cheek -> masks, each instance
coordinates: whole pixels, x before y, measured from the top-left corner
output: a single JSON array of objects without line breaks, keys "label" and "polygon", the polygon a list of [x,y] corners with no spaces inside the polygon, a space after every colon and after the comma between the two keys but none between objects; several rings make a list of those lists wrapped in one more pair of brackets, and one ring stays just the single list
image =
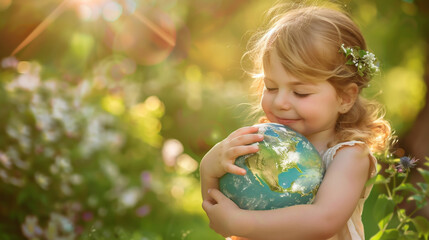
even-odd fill
[{"label": "cheek", "polygon": [[306,98],[308,99],[303,99],[295,104],[295,108],[303,118],[304,117],[311,119],[312,118],[318,118],[322,115],[328,110],[325,108],[331,104],[326,102],[322,99],[318,98]]},{"label": "cheek", "polygon": [[267,113],[271,110],[269,110],[271,105],[271,101],[269,97],[266,95],[262,95],[260,103],[261,107],[265,113]]},{"label": "cheek", "polygon": [[310,118],[314,118],[319,119],[333,116],[337,116],[337,107],[338,103],[335,99],[330,96],[326,97],[320,97],[303,101],[300,102],[300,106],[298,108],[302,110],[302,114],[304,114],[310,117]]}]

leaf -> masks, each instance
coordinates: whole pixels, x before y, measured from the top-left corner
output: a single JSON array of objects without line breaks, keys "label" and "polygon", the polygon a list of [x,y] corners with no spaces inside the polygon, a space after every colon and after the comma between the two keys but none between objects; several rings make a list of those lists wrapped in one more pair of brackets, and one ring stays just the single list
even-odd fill
[{"label": "leaf", "polygon": [[347,48],[347,56],[349,56],[352,52],[353,54],[353,50],[351,48]]},{"label": "leaf", "polygon": [[427,193],[428,185],[427,183],[419,182],[417,184],[420,188],[422,192],[423,194],[424,192],[424,195]]},{"label": "leaf", "polygon": [[388,215],[378,222],[378,225],[379,229],[384,229],[389,223],[393,214],[393,212],[389,214]]},{"label": "leaf", "polygon": [[407,191],[411,192],[416,193],[419,191],[411,184],[410,183],[406,183],[399,185],[399,186],[392,190],[395,191]]},{"label": "leaf", "polygon": [[418,239],[418,234],[416,232],[412,231],[408,231],[404,233],[405,240],[414,240]]},{"label": "leaf", "polygon": [[382,195],[379,195],[374,206],[374,216],[376,221],[379,221],[385,218],[386,215],[388,215],[393,212],[394,208],[394,204],[392,200],[388,198],[385,194],[380,194]]},{"label": "leaf", "polygon": [[385,177],[381,175],[377,175],[375,180],[375,184],[381,184],[388,183],[390,182],[390,178],[385,178]]},{"label": "leaf", "polygon": [[411,201],[416,201],[417,210],[418,209],[420,209],[424,207],[428,202],[425,201],[425,197],[419,194],[416,194],[411,196],[406,200]]},{"label": "leaf", "polygon": [[380,240],[383,234],[383,231],[381,230],[378,232],[369,239],[371,240]]},{"label": "leaf", "polygon": [[[409,221],[408,219],[408,215],[407,217],[405,209],[400,209],[397,211],[397,215],[400,222],[407,222]],[[406,225],[402,228],[406,228],[404,227],[409,225]],[[405,231],[408,229],[404,229]]]},{"label": "leaf", "polygon": [[429,203],[423,199],[422,201],[418,202],[417,203],[417,209],[421,209],[427,205]]},{"label": "leaf", "polygon": [[401,173],[397,173],[397,175],[399,178],[403,178],[407,176],[409,174],[407,172],[403,172]]},{"label": "leaf", "polygon": [[26,202],[27,198],[28,195],[26,191],[21,191],[18,195],[17,200],[17,202],[20,206],[21,204]]},{"label": "leaf", "polygon": [[370,240],[396,240],[398,239],[400,235],[398,230],[396,229],[388,229],[384,231],[380,231],[372,237],[371,236]]},{"label": "leaf", "polygon": [[421,216],[418,216],[414,218],[413,217],[412,221],[417,230],[419,234],[419,238],[421,236],[425,236],[426,239],[429,235],[429,221],[425,218]]},{"label": "leaf", "polygon": [[371,178],[367,181],[366,186],[369,186],[375,184],[382,184],[390,182],[390,178],[386,179],[386,178],[383,177],[385,176],[378,174],[380,175],[377,175]]},{"label": "leaf", "polygon": [[429,171],[422,168],[417,168],[417,169],[419,172],[423,177],[426,183],[429,183]]},{"label": "leaf", "polygon": [[394,203],[397,204],[398,204],[402,202],[404,198],[404,196],[400,195],[395,195],[393,198]]},{"label": "leaf", "polygon": [[[409,225],[408,224],[404,224],[404,225],[401,229],[405,232],[407,232],[409,228]],[[403,209],[400,210],[404,210],[405,213],[405,210]],[[399,213],[398,211],[398,215],[399,217]]]},{"label": "leaf", "polygon": [[397,173],[397,172],[396,168],[392,167],[390,167],[384,171],[387,172],[385,173],[392,174],[393,175]]},{"label": "leaf", "polygon": [[380,239],[381,240],[398,240],[399,236],[400,235],[398,230],[396,229],[388,229],[384,231],[384,233]]}]

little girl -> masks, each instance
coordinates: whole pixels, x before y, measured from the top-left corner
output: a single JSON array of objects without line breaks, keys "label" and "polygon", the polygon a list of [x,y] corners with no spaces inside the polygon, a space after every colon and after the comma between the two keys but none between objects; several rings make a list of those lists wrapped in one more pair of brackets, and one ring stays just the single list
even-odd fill
[{"label": "little girl", "polygon": [[313,203],[308,205],[297,205],[280,209],[254,211],[241,209],[218,190],[218,180],[227,172],[244,176],[245,170],[233,164],[238,156],[257,152],[259,147],[251,144],[263,140],[256,127],[244,127],[233,132],[225,139],[214,146],[202,159],[200,168],[203,200],[203,207],[210,221],[210,227],[223,236],[238,239],[260,239],[264,240],[283,239],[365,239],[361,216],[363,205],[373,186],[365,186],[366,181],[376,174],[376,160],[372,153],[385,151],[388,147],[391,135],[390,125],[383,119],[379,105],[369,101],[360,96],[362,89],[368,86],[371,76],[379,70],[374,64],[375,58],[373,54],[366,51],[366,43],[359,29],[347,14],[338,8],[322,6],[302,6],[282,12],[274,17],[268,30],[259,36],[250,53],[255,63],[255,84],[262,109],[265,115],[259,122],[272,122],[286,125],[303,135],[316,147],[327,167],[324,178]]}]

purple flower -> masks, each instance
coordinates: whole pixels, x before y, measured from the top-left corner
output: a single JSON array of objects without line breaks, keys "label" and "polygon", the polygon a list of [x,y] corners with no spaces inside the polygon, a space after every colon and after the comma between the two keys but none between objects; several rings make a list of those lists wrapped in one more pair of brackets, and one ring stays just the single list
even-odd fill
[{"label": "purple flower", "polygon": [[85,211],[82,215],[82,219],[86,222],[91,221],[94,217],[92,212],[87,211],[86,213]]},{"label": "purple flower", "polygon": [[150,206],[148,205],[143,205],[136,210],[136,215],[139,217],[143,217],[149,214],[151,210]]},{"label": "purple flower", "polygon": [[400,173],[409,171],[411,168],[415,167],[416,163],[419,160],[415,158],[411,158],[407,156],[405,156],[400,158],[400,162],[399,165],[396,166],[397,171],[400,172]]},{"label": "purple flower", "polygon": [[145,188],[145,190],[150,188],[152,181],[152,174],[148,171],[143,171],[141,174],[141,183],[144,190]]}]

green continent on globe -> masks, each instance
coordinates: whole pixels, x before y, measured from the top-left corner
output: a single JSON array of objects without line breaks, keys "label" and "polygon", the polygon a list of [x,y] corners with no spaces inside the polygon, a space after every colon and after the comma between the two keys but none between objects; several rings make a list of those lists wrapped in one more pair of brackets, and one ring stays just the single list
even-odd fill
[{"label": "green continent on globe", "polygon": [[[279,137],[274,137],[269,135],[265,135],[262,144],[259,144],[260,150],[256,153],[247,157],[246,162],[247,166],[257,178],[260,184],[263,185],[262,180],[266,183],[272,191],[279,192],[290,192],[294,191],[290,187],[286,189],[279,185],[279,174],[285,172],[293,168],[302,173],[301,169],[298,167],[296,155],[296,146],[300,141],[295,140],[296,136],[295,132],[286,132],[275,130],[272,131],[279,135]],[[286,137],[289,140],[283,142],[279,139],[285,139],[285,134],[290,135]]]},{"label": "green continent on globe", "polygon": [[221,177],[219,181],[219,188],[225,195],[236,203],[241,209],[260,210],[264,210],[280,208],[300,204],[309,204],[313,201],[322,180],[325,171],[325,167],[319,154],[314,147],[305,137],[284,125],[272,123],[265,123],[256,125],[259,129],[259,134],[264,134],[264,140],[255,144],[259,144],[259,150],[257,153],[241,156],[236,159],[235,164],[240,167],[245,169],[246,173],[244,176],[228,173]]}]

